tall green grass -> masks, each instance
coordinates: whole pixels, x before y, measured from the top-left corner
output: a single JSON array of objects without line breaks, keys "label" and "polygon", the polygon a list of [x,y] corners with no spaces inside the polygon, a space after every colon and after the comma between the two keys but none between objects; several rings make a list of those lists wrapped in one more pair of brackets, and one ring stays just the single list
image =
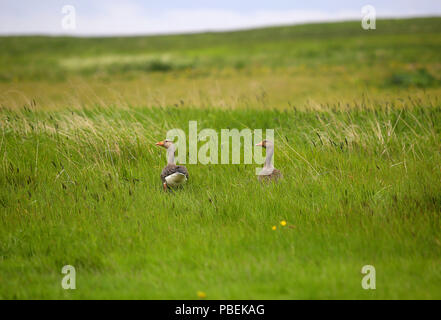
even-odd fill
[{"label": "tall green grass", "polygon": [[[205,291],[209,299],[376,298],[440,298],[441,263],[441,106],[418,107],[407,101],[404,108],[366,106],[342,111],[254,110],[202,110],[194,108],[97,108],[57,111],[42,111],[34,107],[1,110],[0,177],[0,298],[167,298],[194,299],[197,291]],[[277,184],[263,185],[257,182],[254,165],[188,165],[190,182],[181,191],[170,193],[162,193],[159,175],[165,163],[164,151],[153,145],[171,128],[187,129],[189,120],[197,120],[199,128],[274,128],[276,133],[275,166],[283,172],[285,179]],[[367,264],[375,265],[377,273],[377,290],[361,289],[361,267]],[[77,290],[61,289],[61,268],[69,263],[77,269]],[[278,223],[285,219],[289,224],[284,227]]]}]

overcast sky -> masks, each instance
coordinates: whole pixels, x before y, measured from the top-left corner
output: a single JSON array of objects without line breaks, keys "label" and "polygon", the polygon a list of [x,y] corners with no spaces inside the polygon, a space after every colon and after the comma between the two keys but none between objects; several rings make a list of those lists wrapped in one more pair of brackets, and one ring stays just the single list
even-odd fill
[{"label": "overcast sky", "polygon": [[[224,0],[220,1],[198,0],[180,0],[147,1],[131,0],[122,1],[112,0],[49,0],[43,1],[21,0],[0,0],[0,34],[49,34],[54,35],[65,34],[82,36],[89,35],[119,35],[142,34],[173,33],[228,30],[273,25],[328,21],[351,20],[361,20],[361,7],[368,4],[375,6],[377,17],[441,16],[441,0],[370,0],[366,1],[318,0],[301,1],[289,0]],[[62,8],[66,5],[71,5],[75,8],[76,26],[74,30],[63,29],[62,24],[63,15]]]}]

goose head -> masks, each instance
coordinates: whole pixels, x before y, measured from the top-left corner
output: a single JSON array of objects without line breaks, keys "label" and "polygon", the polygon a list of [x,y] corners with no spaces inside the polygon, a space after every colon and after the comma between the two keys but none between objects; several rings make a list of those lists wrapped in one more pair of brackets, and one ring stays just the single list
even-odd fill
[{"label": "goose head", "polygon": [[166,139],[158,142],[154,145],[162,147],[166,149],[167,149],[173,145],[173,142],[170,140]]},{"label": "goose head", "polygon": [[254,146],[262,146],[260,147],[266,148],[274,145],[272,141],[268,140],[264,139],[266,140],[263,140],[259,143]]}]

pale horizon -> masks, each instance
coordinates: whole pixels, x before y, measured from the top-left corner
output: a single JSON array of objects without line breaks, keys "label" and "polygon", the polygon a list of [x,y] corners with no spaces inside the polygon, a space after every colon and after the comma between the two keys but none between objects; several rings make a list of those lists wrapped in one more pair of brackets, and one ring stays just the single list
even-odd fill
[{"label": "pale horizon", "polygon": [[[272,1],[271,6],[263,1],[244,1],[239,4],[229,0],[207,4],[203,1],[193,0],[183,4],[173,0],[166,3],[150,3],[150,1],[95,1],[91,3],[82,0],[68,1],[51,0],[44,3],[36,3],[29,1],[16,2],[7,0],[0,3],[0,35],[37,35],[60,36],[134,36],[233,31],[276,26],[331,22],[356,21],[361,19],[361,8],[365,5],[371,5],[375,7],[378,19],[441,17],[441,1],[421,0],[389,1],[385,3],[381,1],[336,1],[331,4],[324,1],[311,1],[305,4],[291,3],[293,1],[279,0]],[[75,30],[64,30],[60,22],[63,18],[62,7],[69,4],[75,8],[76,26]]]}]

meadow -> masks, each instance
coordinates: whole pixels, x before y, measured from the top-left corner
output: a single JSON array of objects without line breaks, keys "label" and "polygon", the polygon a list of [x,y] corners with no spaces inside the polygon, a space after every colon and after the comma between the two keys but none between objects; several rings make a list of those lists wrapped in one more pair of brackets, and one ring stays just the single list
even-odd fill
[{"label": "meadow", "polygon": [[[441,299],[441,18],[378,20],[376,30],[364,31],[358,22],[299,25],[220,33],[138,37],[84,38],[35,36],[0,38],[0,299],[198,299],[197,291],[204,292],[207,299]],[[159,175],[166,162],[164,151],[154,145],[172,128],[187,130],[190,119],[198,121],[198,128],[229,129],[275,129],[275,166],[283,172],[284,180],[274,184],[258,184],[254,165],[215,165],[187,164],[191,179],[183,189],[168,194],[162,191]],[[63,265],[76,267],[76,290],[64,290],[61,286]],[[376,290],[364,290],[361,285],[363,265],[376,267]]]}]

